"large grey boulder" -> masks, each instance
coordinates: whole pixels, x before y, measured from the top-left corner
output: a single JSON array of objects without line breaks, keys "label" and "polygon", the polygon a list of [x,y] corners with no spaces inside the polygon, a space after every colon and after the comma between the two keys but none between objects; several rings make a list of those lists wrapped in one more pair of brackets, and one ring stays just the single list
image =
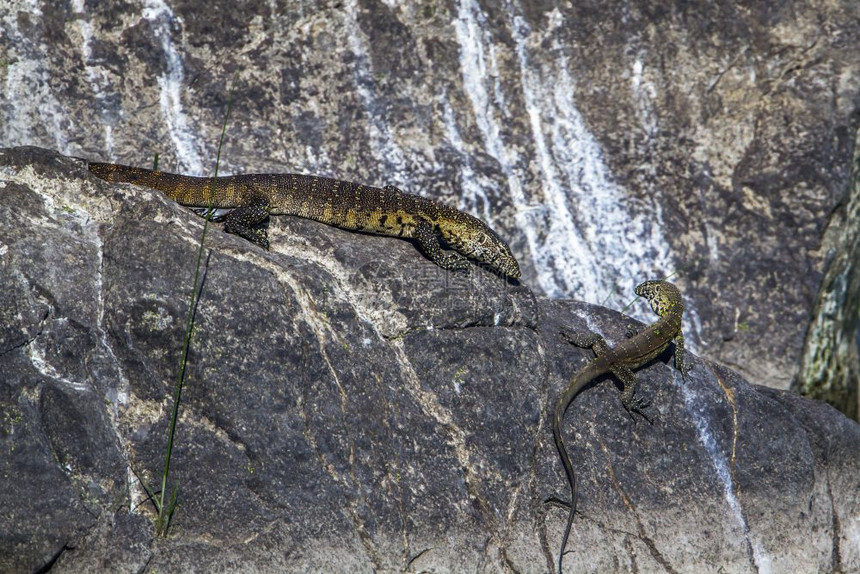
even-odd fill
[{"label": "large grey boulder", "polygon": [[[271,222],[272,251],[266,252],[213,226],[206,237],[204,276],[189,357],[170,482],[179,486],[179,505],[167,538],[155,538],[152,511],[140,482],[158,489],[202,219],[153,191],[94,180],[80,161],[37,148],[0,149],[0,571],[364,571],[553,571],[566,512],[543,502],[551,496],[568,496],[547,419],[562,388],[590,354],[562,342],[560,329],[599,331],[612,343],[622,338],[632,319],[599,306],[539,297],[525,284],[510,283],[476,266],[467,274],[444,273],[406,241],[349,233],[310,221],[281,217]],[[640,371],[640,393],[650,401],[653,424],[627,417],[610,377],[587,388],[568,411],[565,428],[581,483],[579,507],[565,563],[570,572],[813,571],[851,572],[860,569],[860,426],[825,404],[748,383],[730,369],[692,357],[694,371],[684,380],[667,356]]]},{"label": "large grey boulder", "polygon": [[690,301],[689,340],[700,355],[732,367],[753,381],[823,397],[851,416],[857,415],[857,331],[860,189],[851,186],[860,104],[860,4],[855,0],[786,0],[751,5],[705,0],[672,1],[422,0],[246,0],[238,10],[234,0],[104,0],[97,3],[11,0],[0,3],[0,140],[3,146],[37,145],[70,155],[149,166],[158,153],[163,168],[196,175],[212,173],[222,125],[227,120],[221,173],[299,171],[400,188],[445,200],[486,220],[511,242],[528,284],[541,294],[620,306],[641,277],[681,272]]}]

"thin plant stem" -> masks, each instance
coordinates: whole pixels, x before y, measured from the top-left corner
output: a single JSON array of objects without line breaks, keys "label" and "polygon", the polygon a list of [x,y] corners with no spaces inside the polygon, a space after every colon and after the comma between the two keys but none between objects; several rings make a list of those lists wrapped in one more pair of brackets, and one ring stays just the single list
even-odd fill
[{"label": "thin plant stem", "polygon": [[[173,404],[166,449],[161,488],[158,500],[154,501],[158,515],[156,523],[156,535],[166,535],[168,527],[178,500],[178,489],[173,487],[170,502],[165,507],[165,499],[176,429],[189,349],[193,330],[196,307],[199,297],[198,289],[203,258],[206,232],[213,212],[214,193],[210,193],[210,203],[204,224],[197,255],[193,284],[187,317],[182,351],[179,369],[174,387]],[[221,132],[217,151],[215,168],[213,177],[217,177],[220,163],[221,154],[232,104],[232,88],[228,94],[227,107]]]}]

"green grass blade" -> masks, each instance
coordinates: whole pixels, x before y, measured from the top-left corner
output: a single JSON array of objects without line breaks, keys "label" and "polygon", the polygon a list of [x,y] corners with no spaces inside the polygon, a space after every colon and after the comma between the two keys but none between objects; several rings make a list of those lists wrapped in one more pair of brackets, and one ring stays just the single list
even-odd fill
[{"label": "green grass blade", "polygon": [[[202,286],[200,279],[203,259],[206,234],[211,217],[213,205],[210,201],[209,211],[205,220],[198,249],[189,307],[186,322],[180,365],[174,386],[173,401],[173,407],[170,420],[167,444],[165,454],[161,488],[158,499],[152,499],[158,513],[156,524],[156,533],[160,536],[166,536],[169,525],[178,503],[178,485],[172,489],[171,500],[165,505],[165,499],[176,430],[190,344],[194,326],[197,306]],[[232,106],[232,89],[228,95],[227,107],[219,141],[215,167],[215,177],[217,177],[226,128]],[[158,159],[156,155],[156,167]]]}]

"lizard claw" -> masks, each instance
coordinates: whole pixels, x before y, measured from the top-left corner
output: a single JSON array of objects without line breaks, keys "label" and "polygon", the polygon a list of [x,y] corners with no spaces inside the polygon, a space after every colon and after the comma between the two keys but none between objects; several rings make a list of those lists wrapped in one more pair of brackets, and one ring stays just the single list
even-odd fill
[{"label": "lizard claw", "polygon": [[551,496],[543,501],[544,505],[545,504],[562,507],[566,509],[570,509],[571,505],[570,503],[559,498],[554,496]]},{"label": "lizard claw", "polygon": [[633,416],[635,412],[642,416],[649,424],[653,424],[653,422],[643,410],[650,406],[650,402],[638,396],[634,396],[623,404],[623,405],[632,419],[635,420]]}]

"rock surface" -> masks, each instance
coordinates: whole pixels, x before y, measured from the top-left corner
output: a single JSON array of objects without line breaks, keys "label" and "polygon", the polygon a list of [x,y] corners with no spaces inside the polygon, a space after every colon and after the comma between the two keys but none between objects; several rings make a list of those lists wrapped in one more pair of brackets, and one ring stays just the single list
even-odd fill
[{"label": "rock surface", "polygon": [[860,299],[860,273],[857,268],[859,188],[850,187],[860,100],[860,4],[854,0],[793,0],[755,5],[696,0],[684,2],[423,0],[259,0],[243,2],[239,11],[231,0],[106,0],[99,3],[9,0],[0,5],[0,141],[4,146],[39,145],[72,155],[148,166],[159,153],[162,167],[190,173],[212,173],[221,129],[230,108],[221,172],[298,171],[399,187],[443,199],[489,221],[512,245],[523,266],[525,281],[544,294],[621,307],[641,277],[682,273],[690,303],[689,339],[701,355],[735,368],[752,380],[826,397],[852,416],[857,414],[857,320],[837,311]]},{"label": "rock surface", "polygon": [[[271,223],[271,253],[212,227],[206,239],[205,275],[190,352],[171,478],[179,489],[179,506],[168,538],[154,538],[151,510],[139,481],[157,489],[202,219],[157,193],[89,178],[81,162],[36,148],[0,149],[0,566],[0,571],[416,571],[552,571],[566,514],[542,501],[567,489],[547,422],[558,392],[590,355],[559,340],[560,328],[597,330],[612,343],[622,338],[631,320],[613,311],[579,302],[550,300],[474,266],[468,275],[444,273],[405,241],[343,232],[311,221],[280,217]],[[565,424],[581,485],[578,514],[565,563],[570,572],[814,571],[847,572],[860,570],[860,426],[822,403],[748,383],[730,369],[692,357],[694,370],[685,382],[666,357],[640,371],[640,393],[650,400],[653,425],[627,417],[611,379],[597,380],[571,407]]]}]

